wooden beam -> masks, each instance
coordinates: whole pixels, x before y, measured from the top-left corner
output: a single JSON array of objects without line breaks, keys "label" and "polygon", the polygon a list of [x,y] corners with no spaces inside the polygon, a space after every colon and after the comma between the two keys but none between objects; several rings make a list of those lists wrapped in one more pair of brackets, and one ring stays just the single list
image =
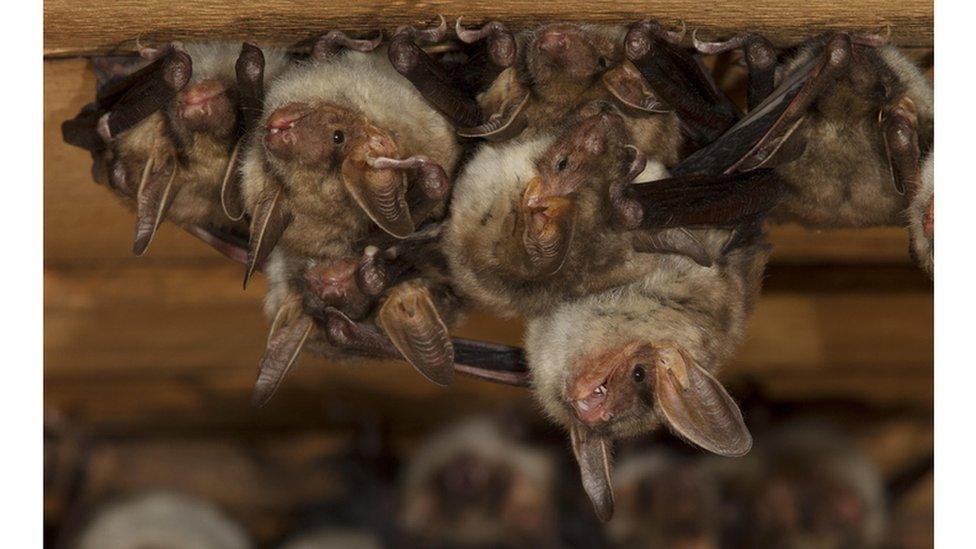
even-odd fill
[{"label": "wooden beam", "polygon": [[404,0],[343,0],[328,2],[281,0],[217,0],[175,3],[122,0],[82,3],[65,0],[48,0],[45,4],[44,48],[46,56],[74,56],[103,52],[123,46],[131,48],[136,38],[148,43],[176,40],[246,39],[283,45],[291,45],[316,33],[336,29],[367,33],[381,28],[387,35],[400,25],[431,22],[441,13],[451,22],[462,15],[471,25],[495,18],[515,30],[546,21],[567,20],[625,24],[648,16],[666,22],[684,21],[689,29],[700,29],[709,36],[725,36],[746,29],[762,32],[779,45],[793,44],[818,33],[833,29],[854,29],[877,31],[890,24],[893,42],[901,45],[931,47],[933,32],[933,6],[930,0],[835,2],[797,2],[793,0],[753,0],[749,2],[697,2],[690,0],[660,0],[653,3],[637,0],[565,0],[545,3],[504,0],[478,4],[457,0],[430,0],[419,2]]}]

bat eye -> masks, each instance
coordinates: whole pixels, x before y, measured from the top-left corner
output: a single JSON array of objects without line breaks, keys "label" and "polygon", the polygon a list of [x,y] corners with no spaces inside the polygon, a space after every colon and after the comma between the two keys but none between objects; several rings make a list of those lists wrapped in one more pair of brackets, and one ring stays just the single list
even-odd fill
[{"label": "bat eye", "polygon": [[335,144],[340,144],[344,142],[345,138],[344,134],[345,133],[340,130],[336,130],[333,134],[332,139]]},{"label": "bat eye", "polygon": [[645,380],[646,376],[646,371],[643,365],[638,364],[634,368],[631,375],[634,382],[640,384]]},{"label": "bat eye", "polygon": [[600,69],[603,70],[607,69],[608,65],[608,62],[606,58],[601,56],[597,60],[597,64]]},{"label": "bat eye", "polygon": [[568,165],[568,158],[564,157],[559,159],[555,165],[555,171],[560,172],[564,171]]}]

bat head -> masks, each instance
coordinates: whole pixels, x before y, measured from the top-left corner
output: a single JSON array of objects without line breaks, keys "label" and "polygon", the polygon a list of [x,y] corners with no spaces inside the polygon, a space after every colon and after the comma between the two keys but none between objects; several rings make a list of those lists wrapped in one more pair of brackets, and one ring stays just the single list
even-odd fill
[{"label": "bat head", "polygon": [[549,276],[559,271],[573,247],[575,233],[587,234],[604,228],[607,218],[606,200],[609,196],[608,184],[614,177],[621,177],[621,167],[630,163],[627,159],[631,152],[625,145],[630,141],[622,117],[609,103],[595,102],[584,109],[580,116],[545,152],[536,162],[536,176],[528,182],[522,196],[519,211],[523,226],[522,243],[527,261],[538,276]]},{"label": "bat head", "polygon": [[425,462],[413,464],[410,473],[421,473],[407,481],[408,489],[405,494],[403,522],[407,530],[429,542],[455,545],[502,546],[520,545],[547,537],[552,529],[551,472],[549,460],[533,450],[502,437],[495,427],[476,422],[463,424],[447,437],[430,441],[417,457]]},{"label": "bat head", "polygon": [[668,455],[659,450],[625,457],[617,466],[617,517],[609,526],[609,534],[616,543],[630,547],[645,546],[705,549],[718,547],[721,507],[718,479],[704,466],[700,459]]},{"label": "bat head", "polygon": [[[395,169],[374,167],[374,162],[382,158],[398,158],[398,147],[391,134],[352,110],[331,102],[315,104],[295,102],[284,105],[270,114],[265,123],[264,147],[270,156],[281,163],[284,172],[311,172],[326,176],[333,175],[340,178],[346,191],[370,218],[383,230],[396,237],[404,237],[413,232],[414,227],[406,202],[407,181],[404,173]],[[299,179],[285,177],[286,182]],[[334,189],[325,189],[321,192],[334,192]]]},{"label": "bat head", "polygon": [[613,510],[613,491],[610,480],[610,444],[613,439],[633,436],[653,429],[662,422],[682,438],[708,451],[725,456],[742,456],[751,449],[752,439],[737,406],[725,389],[710,373],[695,362],[683,348],[671,342],[655,343],[637,340],[584,356],[572,363],[561,399],[571,413],[570,433],[585,489],[601,519],[608,520]]},{"label": "bat head", "polygon": [[525,59],[527,68],[534,83],[544,86],[555,86],[564,89],[584,89],[592,84],[605,72],[623,59],[622,47],[603,34],[589,27],[570,23],[558,23],[544,26],[537,31],[534,38],[526,51]]},{"label": "bat head", "polygon": [[361,290],[357,281],[357,274],[360,262],[352,257],[332,260],[325,260],[314,263],[305,271],[302,284],[305,306],[314,310],[322,310],[328,307],[337,309],[349,317],[355,319],[362,318],[373,304],[373,300]]},{"label": "bat head", "polygon": [[176,96],[176,113],[179,121],[191,132],[209,133],[218,137],[229,137],[235,131],[238,119],[238,103],[236,91],[234,86],[217,78],[207,78],[191,84],[181,90]]}]

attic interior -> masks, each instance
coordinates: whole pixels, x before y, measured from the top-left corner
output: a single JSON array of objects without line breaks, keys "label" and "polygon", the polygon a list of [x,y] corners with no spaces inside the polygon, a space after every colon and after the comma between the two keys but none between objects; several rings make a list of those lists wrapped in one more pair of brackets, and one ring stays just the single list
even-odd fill
[{"label": "attic interior", "polygon": [[[149,255],[131,255],[132,214],[91,178],[91,155],[62,141],[60,126],[94,98],[95,84],[90,58],[99,54],[173,40],[245,39],[290,45],[333,27],[366,36],[380,27],[388,33],[401,24],[431,21],[438,14],[475,23],[497,18],[514,30],[556,20],[627,24],[644,17],[678,21],[709,36],[726,36],[740,29],[758,30],[781,48],[828,29],[890,29],[891,39],[933,77],[933,5],[923,1],[814,5],[775,0],[711,7],[680,0],[656,3],[651,14],[642,2],[584,2],[564,0],[542,8],[510,1],[476,6],[452,0],[421,3],[368,1],[343,4],[280,1],[138,6],[116,0],[83,7],[64,0],[45,1],[44,114],[44,258],[45,544],[68,544],[109,504],[149,490],[186,494],[212,504],[241,525],[255,546],[276,546],[319,521],[330,522],[358,491],[349,479],[376,473],[371,481],[388,487],[376,504],[397,507],[406,467],[432,435],[467,417],[488,416],[511,429],[519,439],[552,452],[560,472],[571,458],[564,435],[546,421],[527,390],[461,377],[448,389],[427,383],[407,364],[394,361],[333,362],[302,355],[273,400],[261,410],[250,405],[257,361],[264,350],[268,324],[261,311],[266,282],[259,276],[242,292],[240,267],[171,224],[162,224]],[[768,228],[773,251],[745,342],[720,375],[740,405],[757,440],[793,422],[813,419],[841,430],[852,448],[865,456],[885,486],[898,485],[897,497],[886,500],[887,540],[898,548],[932,546],[934,485],[930,461],[933,447],[933,284],[909,257],[907,233],[900,227],[812,231],[792,224]],[[474,312],[455,335],[518,346],[522,343],[523,323]],[[738,53],[708,60],[718,85],[738,102],[745,103],[745,68]],[[570,465],[560,506],[571,510],[559,521],[596,525]],[[668,447],[680,456],[694,455],[664,434],[627,448]],[[581,546],[600,542],[580,537]]]}]

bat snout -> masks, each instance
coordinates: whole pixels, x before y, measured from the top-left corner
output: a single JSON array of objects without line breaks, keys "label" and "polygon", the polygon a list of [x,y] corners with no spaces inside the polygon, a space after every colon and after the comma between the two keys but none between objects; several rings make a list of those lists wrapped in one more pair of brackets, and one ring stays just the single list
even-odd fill
[{"label": "bat snout", "polygon": [[177,110],[180,117],[192,130],[199,131],[229,129],[235,119],[234,106],[228,93],[228,88],[222,83],[214,79],[207,79],[185,89],[179,93]]}]

